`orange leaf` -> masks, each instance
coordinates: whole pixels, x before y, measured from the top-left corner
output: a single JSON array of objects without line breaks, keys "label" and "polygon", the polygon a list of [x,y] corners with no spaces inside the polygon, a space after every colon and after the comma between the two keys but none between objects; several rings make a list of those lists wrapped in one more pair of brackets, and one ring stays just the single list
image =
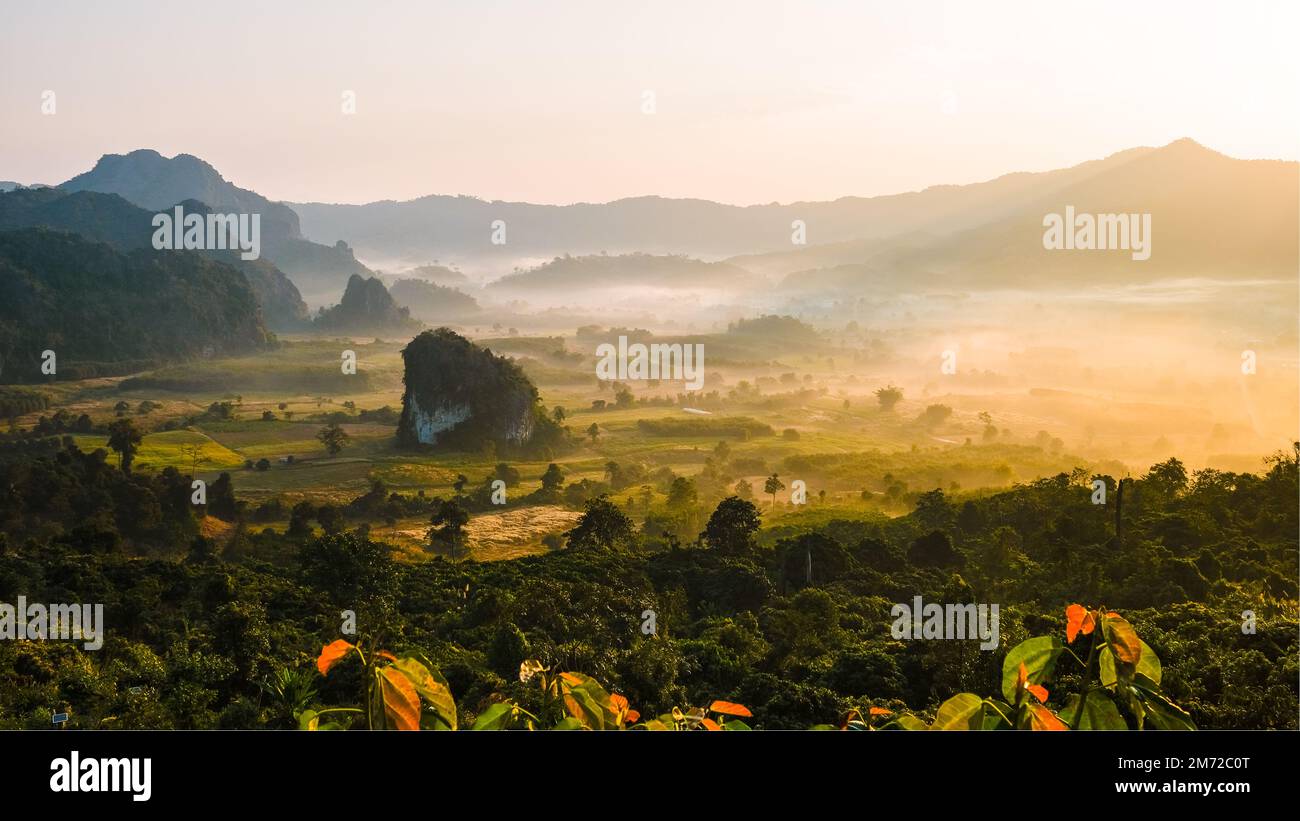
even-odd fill
[{"label": "orange leaf", "polygon": [[380,650],[375,653],[376,657],[388,659],[393,662],[397,662],[397,657],[392,653],[386,650]]},{"label": "orange leaf", "polygon": [[317,660],[317,667],[322,676],[326,675],[332,666],[355,647],[345,640],[339,639],[323,647],[320,655]]},{"label": "orange leaf", "polygon": [[563,681],[571,686],[581,686],[585,680],[581,675],[569,672],[560,672],[560,677]]},{"label": "orange leaf", "polygon": [[1030,729],[1036,731],[1064,731],[1069,729],[1058,717],[1045,707],[1030,704],[1029,708],[1030,714]]},{"label": "orange leaf", "polygon": [[1095,627],[1095,618],[1092,612],[1077,604],[1073,604],[1066,608],[1067,622],[1067,642],[1072,644],[1077,635],[1081,632],[1085,635],[1091,634]]},{"label": "orange leaf", "polygon": [[752,717],[752,713],[743,705],[719,700],[715,700],[710,706],[709,710],[716,713],[741,717]]},{"label": "orange leaf", "polygon": [[612,709],[617,713],[623,713],[627,712],[629,705],[628,699],[620,694],[610,694],[610,704]]},{"label": "orange leaf", "polygon": [[1117,659],[1127,664],[1136,665],[1141,657],[1141,642],[1132,626],[1122,617],[1107,614],[1107,631],[1111,649]]},{"label": "orange leaf", "polygon": [[708,731],[720,731],[721,727],[711,719],[705,718],[701,720],[703,725]]},{"label": "orange leaf", "polygon": [[892,711],[887,709],[873,706],[869,710],[869,715],[874,716],[883,716],[892,715]]},{"label": "orange leaf", "polygon": [[386,667],[379,670],[379,682],[385,711],[392,724],[399,730],[419,730],[420,706],[419,696],[414,686],[406,676],[394,668]]},{"label": "orange leaf", "polygon": [[1026,690],[1036,697],[1040,702],[1045,702],[1048,696],[1048,692],[1046,688],[1028,681],[1028,675],[1026,665],[1022,662],[1020,662],[1017,680],[1017,689],[1021,689]]},{"label": "orange leaf", "polygon": [[637,710],[628,710],[625,716],[625,721],[629,723],[635,723],[639,721],[640,715]]}]

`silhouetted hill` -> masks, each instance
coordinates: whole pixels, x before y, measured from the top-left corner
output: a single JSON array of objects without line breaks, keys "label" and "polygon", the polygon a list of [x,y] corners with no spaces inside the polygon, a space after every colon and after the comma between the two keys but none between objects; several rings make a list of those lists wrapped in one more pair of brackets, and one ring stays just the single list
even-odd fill
[{"label": "silhouetted hill", "polygon": [[[418,261],[431,258],[505,261],[512,258],[635,252],[713,257],[792,250],[793,221],[804,221],[808,246],[859,239],[876,240],[918,230],[956,231],[991,221],[1036,194],[1060,188],[1153,149],[1139,148],[1069,168],[1042,173],[1013,173],[980,184],[934,186],[923,191],[873,197],[845,197],[833,201],[737,206],[696,199],[674,199],[652,196],[629,198],[601,204],[546,205],[482,200],[473,197],[432,195],[404,202],[384,201],[361,205],[294,203],[305,235],[322,242],[345,237],[364,258]],[[491,223],[504,220],[507,232],[505,245],[492,245]],[[742,267],[764,275],[789,271],[769,271],[735,260]]]},{"label": "silhouetted hill", "polygon": [[[1040,288],[1138,282],[1177,277],[1244,278],[1294,278],[1297,267],[1297,189],[1300,184],[1300,164],[1295,162],[1233,159],[1186,139],[1159,149],[1133,153],[1063,187],[1037,193],[985,225],[945,234],[912,234],[884,242],[841,243],[768,258],[742,257],[744,264],[764,269],[792,271],[781,287],[787,292],[830,294],[844,289],[922,287],[1013,287]],[[1045,214],[1064,214],[1068,205],[1078,214],[1151,214],[1152,251],[1149,260],[1136,260],[1124,250],[1047,250],[1043,244]]]},{"label": "silhouetted hill", "polygon": [[322,309],[315,322],[317,329],[334,332],[372,334],[412,332],[419,329],[421,323],[412,319],[408,310],[398,306],[378,278],[365,279],[355,275],[350,278],[340,303],[328,309]]},{"label": "silhouetted hill", "polygon": [[411,315],[419,319],[434,322],[457,322],[466,321],[479,313],[480,307],[474,298],[454,288],[446,287],[421,279],[399,279],[387,289],[394,300],[409,309]]},{"label": "silhouetted hill", "polygon": [[143,208],[158,211],[190,199],[204,203],[217,212],[261,213],[263,254],[292,278],[302,292],[318,299],[336,294],[352,274],[368,276],[372,273],[357,261],[345,243],[317,244],[304,239],[300,229],[298,215],[287,205],[271,201],[256,192],[241,188],[225,180],[211,165],[192,155],[181,154],[168,159],[151,149],[141,149],[122,155],[103,155],[92,169],[65,182],[59,187],[67,191],[92,191],[117,194]]},{"label": "silhouetted hill", "polygon": [[721,262],[713,263],[678,255],[667,256],[635,253],[615,256],[558,257],[536,268],[507,275],[489,284],[486,288],[495,292],[514,292],[525,295],[541,292],[561,294],[565,291],[628,287],[718,289],[738,291],[764,287],[764,282],[738,266]]},{"label": "silhouetted hill", "polygon": [[[118,195],[84,191],[71,193],[55,188],[17,190],[0,195],[0,231],[40,226],[76,233],[88,239],[109,244],[120,250],[150,248],[154,229],[151,222],[155,212],[138,207]],[[209,255],[242,271],[253,290],[268,326],[276,329],[289,330],[303,327],[311,318],[298,290],[285,274],[267,259],[243,260],[236,251],[179,251]],[[190,200],[180,203],[187,213],[207,214],[210,210],[206,204]],[[171,211],[171,205],[159,210]]]},{"label": "silhouetted hill", "polygon": [[[272,339],[262,322],[255,297],[244,274],[232,267],[200,254],[142,249],[124,252],[70,233],[42,228],[0,232],[0,382],[35,382],[124,373],[195,356],[247,352],[267,346]],[[41,374],[42,351],[55,351],[57,368],[55,376]]]}]

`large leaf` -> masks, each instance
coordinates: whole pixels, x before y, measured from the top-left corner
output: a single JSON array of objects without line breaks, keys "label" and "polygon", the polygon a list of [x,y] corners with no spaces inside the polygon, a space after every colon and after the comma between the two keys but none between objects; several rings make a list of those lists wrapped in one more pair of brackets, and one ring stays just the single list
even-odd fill
[{"label": "large leaf", "polygon": [[1162,666],[1158,655],[1143,641],[1139,640],[1141,649],[1140,657],[1134,673],[1145,676],[1157,685],[1162,681]]},{"label": "large leaf", "polygon": [[918,718],[910,714],[902,714],[895,719],[886,723],[879,728],[883,730],[924,731],[929,729],[925,723]]},{"label": "large leaf", "polygon": [[505,730],[510,726],[514,713],[513,705],[503,702],[499,702],[491,705],[479,715],[472,727],[472,731],[494,731]]},{"label": "large leaf", "polygon": [[1109,695],[1100,688],[1089,692],[1087,699],[1083,703],[1083,710],[1076,726],[1076,715],[1078,714],[1081,697],[1078,693],[1071,695],[1066,705],[1059,713],[1060,718],[1070,726],[1080,730],[1125,730],[1129,728]]},{"label": "large leaf", "polygon": [[317,661],[317,667],[322,676],[326,675],[332,666],[354,649],[353,645],[345,640],[339,639],[323,647]]},{"label": "large leaf", "polygon": [[1029,729],[1033,731],[1064,731],[1069,729],[1051,710],[1041,705],[1032,703],[1027,706],[1029,721]]},{"label": "large leaf", "polygon": [[442,721],[452,730],[457,729],[457,713],[455,703],[449,686],[442,675],[422,661],[414,657],[403,657],[391,665],[391,669],[395,669],[404,675],[411,683],[420,697],[424,698]]},{"label": "large leaf", "polygon": [[377,670],[376,676],[385,713],[391,726],[396,729],[409,731],[418,730],[420,726],[420,702],[418,692],[407,676],[393,666],[388,666]]},{"label": "large leaf", "polygon": [[594,730],[604,730],[607,725],[607,718],[612,718],[612,714],[600,704],[590,690],[585,686],[570,688],[564,696],[564,704],[571,716],[578,721],[584,728]]},{"label": "large leaf", "polygon": [[1140,673],[1158,685],[1162,677],[1162,665],[1158,656],[1145,642],[1139,639],[1140,655],[1136,668],[1122,663],[1117,665],[1115,655],[1109,645],[1103,647],[1099,654],[1099,670],[1101,683],[1107,687],[1112,687],[1122,678],[1126,681]]},{"label": "large leaf", "polygon": [[1057,637],[1041,636],[1026,640],[1015,647],[1006,656],[1003,666],[1002,692],[1007,701],[1013,704],[1019,704],[1023,693],[1017,692],[1017,684],[1020,663],[1026,666],[1028,682],[1039,686],[1049,679],[1058,658],[1064,649],[1064,645]]},{"label": "large leaf", "polygon": [[996,699],[990,698],[985,700],[984,716],[981,729],[988,730],[1010,729],[1012,725],[1012,718],[1014,711],[1009,705]]},{"label": "large leaf", "polygon": [[1145,708],[1146,720],[1158,729],[1163,730],[1189,731],[1196,729],[1190,715],[1171,701],[1157,690],[1155,683],[1144,675],[1137,675],[1132,690]]},{"label": "large leaf", "polygon": [[1133,627],[1123,617],[1108,614],[1103,620],[1104,634],[1118,662],[1136,667],[1139,661],[1142,651],[1142,643]]},{"label": "large leaf", "polygon": [[979,696],[969,693],[960,693],[946,700],[939,708],[935,720],[931,726],[932,730],[950,731],[982,729],[984,714],[984,702]]},{"label": "large leaf", "polygon": [[719,700],[714,700],[709,707],[710,712],[739,717],[752,717],[751,711],[743,705]]}]

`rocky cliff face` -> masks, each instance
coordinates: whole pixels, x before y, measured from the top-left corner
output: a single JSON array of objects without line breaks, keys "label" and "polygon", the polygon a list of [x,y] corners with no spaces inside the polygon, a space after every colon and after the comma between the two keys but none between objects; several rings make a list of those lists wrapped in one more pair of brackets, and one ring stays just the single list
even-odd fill
[{"label": "rocky cliff face", "polygon": [[446,328],[420,333],[403,351],[405,391],[397,435],[400,444],[476,448],[488,441],[521,445],[530,442],[537,424],[536,389],[518,367],[506,358],[495,355]]}]

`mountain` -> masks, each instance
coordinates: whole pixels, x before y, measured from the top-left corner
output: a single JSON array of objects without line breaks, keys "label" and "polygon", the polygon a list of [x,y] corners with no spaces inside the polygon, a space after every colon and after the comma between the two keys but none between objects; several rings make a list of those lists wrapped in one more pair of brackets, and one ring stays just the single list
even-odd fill
[{"label": "mountain", "polygon": [[480,312],[480,307],[474,298],[456,289],[435,284],[423,279],[398,279],[387,289],[396,302],[407,307],[412,315],[419,319],[432,322],[465,322]]},{"label": "mountain", "polygon": [[58,187],[70,192],[89,191],[117,194],[140,207],[158,212],[184,200],[196,200],[219,212],[260,214],[264,255],[293,279],[303,293],[317,297],[334,296],[352,274],[371,276],[372,272],[356,260],[348,246],[340,241],[321,246],[303,238],[297,213],[285,204],[271,201],[256,192],[238,187],[224,179],[213,166],[194,156],[183,153],[168,159],[154,150],[142,149],[123,155],[104,154],[91,170],[72,178]]},{"label": "mountain", "polygon": [[[346,237],[363,258],[416,262],[431,258],[472,261],[499,266],[513,259],[642,251],[654,254],[683,254],[707,259],[792,249],[793,221],[803,221],[809,246],[859,239],[875,240],[924,229],[947,232],[973,227],[1008,212],[1027,197],[1060,188],[1153,149],[1137,148],[1104,159],[1046,173],[1014,173],[981,184],[934,186],[923,191],[867,198],[847,197],[833,201],[737,206],[696,199],[674,199],[652,196],[624,199],[602,204],[545,205],[434,195],[404,202],[384,201],[361,205],[294,203],[305,235],[323,243]],[[493,245],[493,221],[504,222],[505,244]]]},{"label": "mountain", "polygon": [[543,294],[572,299],[572,290],[621,289],[631,287],[706,289],[738,291],[764,287],[766,283],[740,267],[726,262],[707,262],[680,255],[657,255],[634,253],[614,256],[600,255],[573,257],[559,257],[535,268],[510,274],[488,284],[488,292],[533,297]]},{"label": "mountain", "polygon": [[420,323],[410,317],[408,309],[397,305],[379,278],[364,279],[354,274],[349,280],[340,303],[328,309],[322,309],[315,322],[316,327],[324,331],[361,334],[375,334],[412,332],[419,329]]},{"label": "mountain", "polygon": [[[246,278],[237,269],[200,254],[142,249],[124,252],[70,233],[39,228],[0,232],[0,381],[8,383],[74,379],[126,373],[201,355],[246,353],[262,349],[272,342]],[[41,373],[42,351],[54,351],[56,371],[53,377]]]},{"label": "mountain", "polygon": [[[109,244],[120,250],[151,248],[153,212],[136,206],[118,195],[84,191],[71,193],[55,188],[22,189],[0,194],[0,231],[40,226],[72,232],[92,240]],[[268,326],[278,330],[293,330],[303,327],[310,319],[307,308],[294,284],[268,259],[243,260],[238,253],[230,251],[184,251],[178,253],[195,253],[206,254],[243,272],[254,292]],[[187,213],[209,214],[209,206],[192,200],[181,203]],[[171,211],[170,204],[159,210]]]},{"label": "mountain", "polygon": [[419,333],[403,350],[405,392],[397,434],[399,443],[407,446],[436,444],[453,447],[479,447],[486,441],[518,445],[528,443],[538,426],[546,427],[546,416],[539,413],[537,390],[515,363],[473,343],[446,328]]},{"label": "mountain", "polygon": [[[765,256],[746,256],[732,261],[761,270],[786,274],[783,292],[841,294],[845,289],[956,288],[1043,288],[1148,282],[1164,278],[1294,279],[1297,268],[1298,216],[1296,192],[1300,186],[1300,163],[1270,160],[1236,160],[1187,140],[1180,140],[1159,149],[1130,153],[1086,176],[1076,176],[1069,184],[1036,191],[977,226],[948,232],[916,232],[883,241],[854,241]],[[1068,206],[1077,214],[1149,214],[1151,218],[1151,251],[1149,259],[1137,260],[1125,250],[1050,250],[1044,247],[1044,218],[1050,214],[1065,214]]]},{"label": "mountain", "polygon": [[412,279],[425,280],[438,285],[449,286],[466,286],[471,284],[469,278],[459,271],[437,264],[429,264],[416,267],[403,272],[401,276]]}]

